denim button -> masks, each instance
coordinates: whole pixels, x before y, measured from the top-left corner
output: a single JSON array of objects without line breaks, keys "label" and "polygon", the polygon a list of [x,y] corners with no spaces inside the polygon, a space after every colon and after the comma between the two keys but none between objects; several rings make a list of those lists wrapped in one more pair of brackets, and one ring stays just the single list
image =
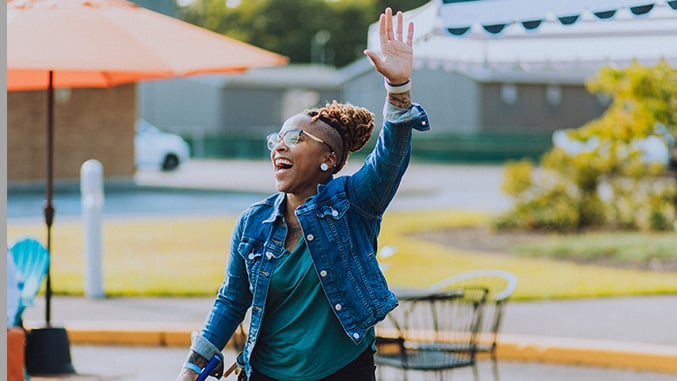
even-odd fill
[{"label": "denim button", "polygon": [[334,308],[338,311],[340,311],[342,307],[341,304],[336,304]]},{"label": "denim button", "polygon": [[333,210],[332,210],[331,214],[333,215],[331,216],[337,217],[339,213],[337,212],[339,211]]},{"label": "denim button", "polygon": [[267,259],[271,259],[273,257],[273,253],[269,251],[265,253],[267,254],[266,255]]},{"label": "denim button", "polygon": [[307,241],[312,241],[314,238],[315,237],[311,234],[308,234],[306,237]]},{"label": "denim button", "polygon": [[327,271],[326,270],[322,270],[321,272],[320,270],[320,276],[322,277],[326,277],[327,273]]},{"label": "denim button", "polygon": [[353,338],[358,339],[360,336],[358,333],[353,333]]},{"label": "denim button", "polygon": [[253,260],[255,257],[254,253],[250,253],[248,256],[248,259]]}]

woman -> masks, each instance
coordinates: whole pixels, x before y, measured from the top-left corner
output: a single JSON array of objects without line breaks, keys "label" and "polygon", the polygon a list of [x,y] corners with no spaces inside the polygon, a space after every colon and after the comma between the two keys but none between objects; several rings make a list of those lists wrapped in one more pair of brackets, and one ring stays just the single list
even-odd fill
[{"label": "woman", "polygon": [[409,91],[411,83],[413,24],[409,24],[406,39],[403,39],[403,15],[397,12],[397,28],[393,30],[391,9],[387,8],[379,21],[381,52],[364,51],[384,78],[388,92],[384,113],[384,126],[374,149],[357,172],[350,176],[333,177],[344,166],[349,153],[358,150],[368,141],[374,126],[374,115],[365,109],[347,104],[334,103],[298,114],[285,121],[279,133],[271,134],[267,140],[279,193],[253,205],[242,214],[233,232],[226,278],[219,291],[201,333],[194,333],[190,354],[177,380],[193,380],[211,357],[220,353],[250,307],[252,312],[247,341],[240,357],[249,380],[374,380],[374,325],[397,305],[396,297],[388,288],[375,257],[381,220],[387,206],[394,196],[409,161],[412,129],[425,130],[429,129],[427,115],[419,105],[412,105]]}]

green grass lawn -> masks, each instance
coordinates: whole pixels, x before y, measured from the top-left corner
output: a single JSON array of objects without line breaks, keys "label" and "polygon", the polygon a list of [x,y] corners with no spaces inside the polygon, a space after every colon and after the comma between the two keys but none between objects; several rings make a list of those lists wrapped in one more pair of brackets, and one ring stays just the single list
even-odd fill
[{"label": "green grass lawn", "polygon": [[[504,269],[516,274],[519,282],[513,298],[524,300],[677,293],[677,272],[662,273],[576,264],[537,256],[495,254],[449,249],[441,245],[413,237],[412,233],[428,230],[440,230],[461,226],[473,226],[487,224],[491,215],[452,211],[432,212],[390,212],[385,216],[379,242],[381,248],[386,247],[395,253],[381,260],[388,281],[392,287],[424,287],[459,272],[484,268]],[[235,216],[221,218],[209,217],[175,217],[122,219],[108,218],[103,225],[103,250],[104,288],[107,296],[179,296],[213,295],[222,283],[231,232]],[[83,295],[84,277],[83,229],[80,220],[58,221],[53,226],[52,288],[55,293]],[[7,234],[9,242],[24,235],[31,235],[45,242],[46,230],[42,223],[8,223]],[[634,233],[616,233],[611,235],[600,235],[597,240],[601,245],[614,242],[641,241]],[[665,244],[668,248],[677,246],[677,238],[672,237]],[[578,241],[576,236],[570,236],[565,239],[571,244]],[[540,247],[540,252],[558,251],[547,247]]]}]

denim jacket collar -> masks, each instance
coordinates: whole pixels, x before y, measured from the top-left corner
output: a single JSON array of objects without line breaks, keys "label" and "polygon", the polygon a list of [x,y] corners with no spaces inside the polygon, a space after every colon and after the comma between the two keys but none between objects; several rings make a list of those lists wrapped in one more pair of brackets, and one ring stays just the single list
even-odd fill
[{"label": "denim jacket collar", "polygon": [[279,191],[274,201],[274,206],[271,210],[271,213],[269,217],[262,221],[262,223],[273,223],[279,219],[283,217],[282,206],[284,205],[285,197],[285,193]]},{"label": "denim jacket collar", "polygon": [[[286,194],[283,192],[278,192],[278,193],[274,200],[274,206],[271,210],[271,213],[269,217],[262,221],[264,223],[273,223],[279,219],[277,218],[282,218],[284,214],[282,208],[286,199]],[[323,189],[335,178],[332,174],[325,182],[317,185],[317,190],[316,194],[310,197],[306,202],[322,192]]]}]

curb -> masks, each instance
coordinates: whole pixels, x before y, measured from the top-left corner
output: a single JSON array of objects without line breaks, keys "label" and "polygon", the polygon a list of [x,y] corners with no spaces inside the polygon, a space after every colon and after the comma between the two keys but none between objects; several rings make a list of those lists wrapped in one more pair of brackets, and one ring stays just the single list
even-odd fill
[{"label": "curb", "polygon": [[611,368],[677,374],[677,346],[603,340],[597,340],[540,336],[501,334],[498,341],[496,355],[501,360],[526,362],[530,361],[564,365],[575,365]]},{"label": "curb", "polygon": [[96,322],[70,322],[63,325],[67,331],[70,342],[75,344],[90,345],[148,346],[163,347],[184,347],[188,349],[191,344],[191,332],[200,330],[201,325],[193,322],[162,323],[150,322],[132,322],[116,321],[103,324]]},{"label": "curb", "polygon": [[[500,334],[498,341],[496,355],[502,361],[535,362],[555,364],[600,367],[677,374],[677,346],[602,340],[507,334]],[[200,330],[200,324],[194,323],[113,322],[107,322],[105,328],[98,322],[72,322],[65,325],[71,343],[82,345],[156,346],[161,347],[189,347],[191,343],[191,332]]]}]

